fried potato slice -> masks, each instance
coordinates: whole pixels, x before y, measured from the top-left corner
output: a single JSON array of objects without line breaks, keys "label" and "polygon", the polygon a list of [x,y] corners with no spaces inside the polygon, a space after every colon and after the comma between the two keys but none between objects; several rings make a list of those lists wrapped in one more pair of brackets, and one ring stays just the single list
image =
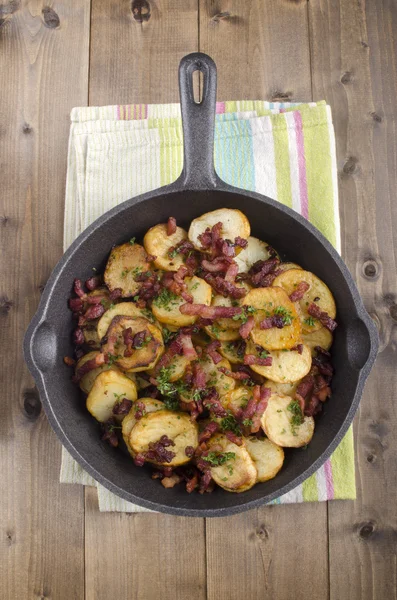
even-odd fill
[{"label": "fried potato slice", "polygon": [[169,250],[174,246],[187,239],[187,233],[182,227],[177,227],[175,233],[167,236],[167,223],[160,223],[149,229],[145,235],[143,240],[144,246],[148,254],[156,256],[154,263],[155,266],[166,271],[177,271],[180,266],[184,264],[183,255],[176,253],[174,257],[170,258],[168,254]]},{"label": "fried potato slice", "polygon": [[266,409],[261,418],[261,424],[264,431],[269,439],[276,444],[283,447],[292,447],[296,448],[301,447],[309,443],[313,436],[315,424],[313,417],[304,416],[302,424],[294,424],[294,411],[290,409],[300,405],[289,396],[273,394],[270,398]]},{"label": "fried potato slice", "polygon": [[130,379],[120,372],[113,370],[100,373],[96,378],[87,399],[86,404],[87,410],[100,422],[106,422],[110,417],[115,416],[112,411],[115,404],[123,399],[127,399],[133,402],[137,399],[137,392],[136,385]]},{"label": "fried potato slice", "polygon": [[332,294],[327,285],[311,272],[300,269],[291,269],[277,276],[273,282],[273,286],[280,287],[290,296],[301,282],[306,282],[310,287],[300,300],[294,303],[296,308],[300,315],[303,333],[309,333],[321,329],[322,325],[320,321],[311,317],[307,311],[308,306],[313,302],[319,306],[321,310],[327,312],[330,317],[334,319],[336,315],[336,305]]},{"label": "fried potato slice", "polygon": [[[117,370],[117,368],[108,364],[104,364],[86,373],[81,379],[79,383],[79,386],[82,391],[87,394],[89,393],[92,387],[97,376],[102,372],[110,370]],[[97,351],[91,351],[81,357],[77,363],[75,368],[75,372],[77,375],[78,370],[88,361],[95,358],[101,352]]]},{"label": "fried potato slice", "polygon": [[236,256],[235,260],[239,267],[239,272],[248,272],[253,265],[255,263],[261,260],[267,260],[270,256],[267,243],[262,241],[255,237],[250,236],[248,239],[248,245]]},{"label": "fried potato slice", "polygon": [[236,414],[240,408],[245,408],[249,400],[252,398],[253,392],[252,388],[245,386],[241,385],[226,394],[222,399],[222,403],[225,408],[232,411],[233,414]]},{"label": "fried potato slice", "polygon": [[212,338],[223,342],[234,341],[238,340],[240,338],[239,329],[229,329],[223,328],[214,323],[213,325],[207,326],[205,328],[206,333]]},{"label": "fried potato slice", "polygon": [[234,240],[237,236],[247,239],[250,234],[250,224],[246,216],[240,210],[234,209],[222,208],[206,213],[195,219],[191,222],[188,234],[189,239],[198,251],[203,249],[198,236],[205,232],[206,228],[211,228],[218,223],[222,222],[222,228],[221,237],[225,239]]},{"label": "fried potato slice", "polygon": [[[272,359],[272,365],[268,366],[256,365],[257,364],[250,365],[252,370],[270,380],[280,383],[291,383],[302,379],[310,370],[312,362],[311,352],[309,346],[303,345],[302,354],[295,350],[274,350],[267,353]],[[246,352],[248,354],[258,355],[264,349],[259,347],[250,340],[248,340]]]},{"label": "fried potato slice", "polygon": [[[129,439],[132,429],[138,421],[135,416],[137,411],[136,403],[134,403],[130,411],[124,418],[122,422],[122,435],[127,448],[130,454],[134,457],[135,455],[129,443]],[[144,414],[148,414],[154,412],[165,409],[165,404],[158,400],[151,398],[141,398],[136,402],[140,402],[144,404],[145,408]]]},{"label": "fried potato slice", "polygon": [[134,302],[121,302],[108,309],[99,320],[97,326],[97,332],[99,339],[102,339],[106,334],[112,320],[116,316],[143,317],[153,322],[154,318],[148,309],[139,309]]},{"label": "fried potato slice", "polygon": [[298,386],[301,380],[296,381],[292,383],[278,383],[267,379],[265,386],[271,390],[272,394],[274,394],[286,396],[290,396],[291,398],[295,398],[295,394]]},{"label": "fried potato slice", "polygon": [[[167,290],[163,290],[159,296],[153,300],[152,311],[156,319],[160,322],[169,325],[179,327],[191,325],[197,320],[197,316],[191,316],[182,314],[179,309],[181,305],[187,303],[182,297],[173,295]],[[195,276],[191,278],[185,278],[188,293],[193,296],[193,303],[198,304],[204,304],[208,306],[211,304],[212,288],[206,281]]]},{"label": "fried potato slice", "polygon": [[84,338],[84,343],[92,350],[98,350],[100,347],[100,339],[97,332],[97,323],[94,321],[92,321],[83,327],[82,327]]},{"label": "fried potato slice", "polygon": [[128,242],[113,248],[108,259],[104,275],[104,279],[107,286],[112,291],[118,288],[122,289],[122,296],[127,297],[134,296],[138,291],[141,285],[141,282],[136,282],[134,278],[138,275],[150,269],[150,264],[144,247],[136,243],[132,244]]},{"label": "fried potato slice", "polygon": [[217,370],[222,367],[231,370],[231,363],[226,359],[222,359],[219,363],[215,365],[212,359],[206,354],[199,362],[207,376],[207,387],[215,387],[220,397],[224,396],[225,394],[234,389],[236,385],[236,380]]},{"label": "fried potato slice", "polygon": [[239,350],[239,342],[235,341],[225,342],[227,341],[222,341],[219,349],[219,353],[231,363],[234,364],[242,364],[244,360],[243,346]]},{"label": "fried potato slice", "polygon": [[[146,319],[141,317],[127,317],[122,315],[118,315],[112,319],[107,332],[107,341],[102,348],[104,353],[114,356],[116,365],[122,369],[131,372],[137,372],[146,370],[154,367],[164,350],[164,345],[161,331]],[[131,356],[124,356],[126,348],[123,335],[127,329],[131,329],[131,337],[143,331],[147,334],[140,349],[133,349]]]},{"label": "fried potato slice", "polygon": [[[242,304],[251,306],[257,310],[254,314],[255,326],[250,335],[254,342],[259,345],[268,350],[274,350],[289,349],[299,343],[301,332],[301,326],[298,314],[294,305],[289,299],[286,293],[283,289],[276,287],[269,287],[265,288],[256,288],[251,290],[242,300]],[[260,329],[260,322],[264,319],[272,316],[277,313],[283,315],[288,324],[281,329],[274,327],[267,329]]]},{"label": "fried potato slice", "polygon": [[260,439],[254,436],[250,436],[245,439],[246,447],[257,469],[257,482],[264,482],[274,478],[283,466],[284,458],[284,452],[282,448],[266,438]]},{"label": "fried potato slice", "polygon": [[295,263],[291,262],[282,262],[277,266],[277,270],[280,271],[284,272],[291,269],[302,269],[302,267]]},{"label": "fried potato slice", "polygon": [[317,330],[310,333],[305,333],[302,335],[303,341],[311,350],[313,357],[318,353],[314,349],[317,345],[324,349],[328,351],[331,346],[333,341],[333,335],[327,328],[323,327]]},{"label": "fried potato slice", "polygon": [[248,490],[255,485],[257,478],[257,470],[255,464],[248,451],[245,445],[239,446],[230,441],[221,433],[210,438],[208,442],[209,453],[208,458],[212,457],[214,461],[223,461],[222,457],[227,458],[223,463],[216,466],[211,466],[210,470],[212,477],[217,484],[226,491],[238,493]]},{"label": "fried potato slice", "polygon": [[[170,373],[168,379],[170,382],[174,382],[182,378],[185,372],[187,367],[191,362],[185,357],[186,356],[175,354],[167,365],[167,369]],[[147,370],[147,374],[151,376],[155,377],[155,369]]]},{"label": "fried potato slice", "polygon": [[174,446],[169,446],[168,449],[176,454],[169,463],[158,463],[151,461],[155,464],[162,464],[166,466],[176,466],[184,464],[190,461],[190,458],[186,456],[185,449],[188,445],[194,448],[198,447],[198,425],[192,422],[186,413],[164,410],[160,410],[146,415],[135,424],[130,433],[129,442],[131,448],[134,453],[142,453],[148,451],[150,443],[159,441],[162,436],[165,435],[174,442]]}]

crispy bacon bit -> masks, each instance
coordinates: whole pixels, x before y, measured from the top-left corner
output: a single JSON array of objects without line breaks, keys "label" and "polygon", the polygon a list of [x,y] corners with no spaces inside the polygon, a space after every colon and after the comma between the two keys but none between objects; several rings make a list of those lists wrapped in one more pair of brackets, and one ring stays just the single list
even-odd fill
[{"label": "crispy bacon bit", "polygon": [[193,457],[195,450],[193,446],[186,446],[185,449],[185,455],[190,458]]},{"label": "crispy bacon bit", "polygon": [[117,424],[114,418],[109,418],[106,422],[102,424],[102,431],[103,433],[101,437],[101,441],[107,441],[113,447],[117,447],[119,442],[117,435],[115,432],[115,428]]},{"label": "crispy bacon bit", "polygon": [[210,273],[204,275],[205,281],[210,284],[215,291],[219,294],[225,297],[229,296],[234,299],[239,299],[245,296],[247,292],[245,288],[239,287],[228,281],[219,276],[215,277]]},{"label": "crispy bacon bit", "polygon": [[154,461],[160,463],[170,463],[175,456],[176,456],[175,452],[165,449],[170,446],[175,446],[175,443],[164,434],[157,442],[149,442],[149,449],[144,454],[146,460]]},{"label": "crispy bacon bit", "polygon": [[199,316],[205,318],[213,319],[226,318],[231,318],[236,315],[241,314],[243,308],[239,307],[215,306],[209,306],[202,304],[191,304],[187,303],[180,306],[179,310],[182,314],[194,316]]},{"label": "crispy bacon bit", "polygon": [[81,280],[76,278],[75,280],[74,278],[74,283],[73,288],[74,292],[78,297],[83,298],[86,296],[82,286],[82,282]]},{"label": "crispy bacon bit", "polygon": [[134,408],[136,409],[134,415],[134,416],[136,420],[140,420],[146,413],[146,410],[145,405],[143,402],[139,401],[137,403],[136,401]]},{"label": "crispy bacon bit", "polygon": [[322,406],[318,396],[314,395],[313,395],[305,406],[304,413],[307,416],[314,416],[320,412],[321,412],[322,408]]},{"label": "crispy bacon bit", "polygon": [[[246,406],[242,411],[240,416],[240,420],[246,430],[247,428],[250,433],[257,433],[260,428],[260,420],[262,415],[266,409],[271,393],[270,388],[266,388],[265,385],[255,385],[253,389],[253,395],[248,402]],[[243,423],[247,421],[251,421],[251,424],[247,426]]]},{"label": "crispy bacon bit", "polygon": [[232,378],[236,380],[242,380],[249,379],[250,375],[242,371],[239,371],[233,372],[225,367],[218,367],[218,370],[227,376]]},{"label": "crispy bacon bit", "polygon": [[181,346],[183,355],[186,358],[190,361],[197,360],[198,356],[192,342],[191,336],[186,334],[182,334],[178,336],[178,340]]},{"label": "crispy bacon bit", "polygon": [[255,325],[255,321],[253,316],[249,316],[251,317],[248,317],[247,321],[240,326],[239,331],[240,336],[244,339],[247,339]]},{"label": "crispy bacon bit", "polygon": [[327,312],[321,310],[319,306],[313,302],[309,306],[307,310],[309,314],[313,317],[318,319],[324,327],[326,327],[331,333],[336,329],[337,325],[336,321],[329,316]]},{"label": "crispy bacon bit", "polygon": [[302,355],[303,351],[303,344],[298,344],[290,349],[292,350],[290,351],[295,351]]},{"label": "crispy bacon bit", "polygon": [[124,334],[126,330],[123,331],[124,342],[127,346],[127,344],[126,340],[129,340],[131,336],[132,338],[131,341],[132,348],[138,350],[142,348],[144,344],[147,340],[150,341],[151,337],[149,332],[146,330],[141,331],[136,334],[132,337],[132,332],[132,328],[127,328],[131,331],[130,335],[126,338]]},{"label": "crispy bacon bit", "polygon": [[141,467],[144,465],[146,459],[144,454],[140,453],[137,453],[133,459],[136,466]]},{"label": "crispy bacon bit", "polygon": [[93,358],[87,361],[77,370],[75,378],[76,382],[80,381],[83,376],[87,373],[94,369],[105,364],[105,355],[101,353]]},{"label": "crispy bacon bit", "polygon": [[192,383],[195,389],[200,390],[205,388],[207,379],[206,374],[201,365],[198,362],[194,364],[194,369],[193,367],[194,372],[193,376]]},{"label": "crispy bacon bit", "polygon": [[71,311],[75,313],[79,313],[82,312],[84,305],[83,301],[81,298],[77,297],[78,298],[73,298],[69,299],[69,307]]},{"label": "crispy bacon bit", "polygon": [[304,295],[308,290],[310,286],[307,282],[303,281],[301,281],[297,286],[295,290],[290,294],[289,298],[291,302],[296,302],[302,299]]},{"label": "crispy bacon bit", "polygon": [[240,237],[241,236],[237,236],[235,239],[235,245],[243,249],[248,245],[248,240]]},{"label": "crispy bacon bit", "polygon": [[267,317],[261,321],[259,325],[260,329],[264,329],[264,330],[276,327],[280,329],[284,327],[285,325],[282,315],[274,315],[270,317]]},{"label": "crispy bacon bit", "polygon": [[332,379],[333,373],[333,369],[332,365],[330,361],[330,357],[322,353],[318,353],[318,355],[312,359],[312,364],[318,368],[319,372],[323,375],[327,377],[331,377]]},{"label": "crispy bacon bit", "polygon": [[230,430],[226,430],[228,431],[225,431],[225,435],[229,441],[230,441],[238,446],[242,446],[243,442],[242,438],[231,431]]},{"label": "crispy bacon bit", "polygon": [[65,364],[70,367],[75,365],[76,363],[76,361],[72,358],[68,356],[65,356],[64,359],[63,358]]},{"label": "crispy bacon bit", "polygon": [[146,257],[147,262],[154,262],[152,261],[156,260],[157,256],[151,254],[147,254]]},{"label": "crispy bacon bit", "polygon": [[73,333],[73,343],[77,346],[84,344],[84,337],[83,330],[79,327],[75,329]]},{"label": "crispy bacon bit", "polygon": [[138,340],[142,339],[140,337],[141,333],[146,333],[144,332],[140,332],[134,336],[132,334],[132,329],[130,326],[129,328],[123,329],[122,334],[124,343],[126,347],[124,351],[124,357],[128,357],[132,356],[135,345],[134,346],[135,339],[138,335]]},{"label": "crispy bacon bit", "polygon": [[233,261],[231,258],[220,256],[211,261],[204,259],[202,260],[201,265],[202,268],[211,273],[215,273],[226,272]]},{"label": "crispy bacon bit", "polygon": [[204,399],[202,400],[203,406],[207,408],[217,417],[223,418],[228,414],[224,407],[223,407],[219,398],[219,394],[214,387],[213,387],[206,390]]},{"label": "crispy bacon bit", "polygon": [[94,290],[99,286],[101,282],[101,278],[98,276],[93,276],[86,280],[85,285],[86,288],[90,291]]},{"label": "crispy bacon bit", "polygon": [[103,315],[105,311],[105,307],[101,304],[94,304],[89,306],[85,313],[79,319],[79,325],[83,325],[85,324],[87,320],[92,320],[97,319]]},{"label": "crispy bacon bit", "polygon": [[228,268],[225,274],[225,281],[231,282],[233,283],[234,282],[239,269],[238,264],[234,261],[233,261]]},{"label": "crispy bacon bit", "polygon": [[197,471],[196,471],[191,478],[187,480],[186,485],[186,492],[191,493],[198,487],[199,483],[199,476]]},{"label": "crispy bacon bit", "polygon": [[254,365],[267,366],[271,366],[272,364],[272,358],[271,356],[267,356],[264,358],[251,354],[246,354],[244,357],[244,364],[249,366]]},{"label": "crispy bacon bit", "polygon": [[169,236],[175,233],[177,229],[177,223],[175,218],[174,217],[170,217],[168,218],[167,227],[167,236]]},{"label": "crispy bacon bit", "polygon": [[252,284],[256,287],[262,287],[262,280],[273,271],[280,262],[278,258],[270,258],[264,261],[262,260],[258,261],[250,268],[249,273]]},{"label": "crispy bacon bit", "polygon": [[314,348],[318,354],[320,354],[325,357],[329,360],[331,359],[331,355],[330,352],[329,352],[320,346],[315,346],[315,348]]},{"label": "crispy bacon bit", "polygon": [[218,423],[212,421],[208,423],[200,434],[198,440],[200,445],[201,444],[209,440],[215,433],[219,431],[219,427]]},{"label": "crispy bacon bit", "polygon": [[307,397],[313,393],[314,386],[315,384],[315,380],[313,375],[307,375],[307,376],[303,378],[299,385],[298,385],[296,390],[296,394],[299,394],[305,401]]},{"label": "crispy bacon bit", "polygon": [[122,296],[122,289],[120,288],[115,288],[114,290],[110,292],[109,296],[109,300],[112,301],[116,300]]},{"label": "crispy bacon bit", "polygon": [[208,469],[203,472],[200,478],[199,491],[200,495],[208,491],[212,491],[211,487],[212,478],[210,469]]},{"label": "crispy bacon bit", "polygon": [[128,414],[132,406],[132,401],[126,398],[124,398],[119,402],[115,403],[115,404],[112,411],[114,415],[124,415]]},{"label": "crispy bacon bit", "polygon": [[213,340],[206,348],[207,353],[211,358],[215,365],[219,363],[222,359],[222,356],[216,351],[221,347],[221,343],[217,340]]},{"label": "crispy bacon bit", "polygon": [[105,302],[107,298],[107,295],[105,294],[100,294],[102,295],[90,296],[88,294],[85,300],[89,305],[94,305],[103,304],[104,300]]}]

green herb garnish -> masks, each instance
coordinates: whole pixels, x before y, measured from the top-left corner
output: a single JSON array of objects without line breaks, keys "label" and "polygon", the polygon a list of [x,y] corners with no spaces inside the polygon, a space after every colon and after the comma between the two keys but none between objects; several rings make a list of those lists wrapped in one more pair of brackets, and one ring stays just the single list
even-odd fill
[{"label": "green herb garnish", "polygon": [[136,240],[136,237],[132,237],[129,241],[130,246],[131,245],[134,245]]},{"label": "green herb garnish", "polygon": [[249,418],[243,420],[243,425],[246,427],[251,427],[253,424],[253,420]]},{"label": "green herb garnish", "polygon": [[107,354],[107,363],[110,367],[111,366],[120,358],[120,355]]},{"label": "green herb garnish", "polygon": [[201,459],[211,464],[211,466],[220,466],[224,464],[230,460],[235,460],[236,456],[234,452],[230,452],[218,453],[211,450],[207,456],[202,456]]},{"label": "green herb garnish", "polygon": [[291,425],[291,429],[294,436],[297,435],[296,428],[300,426],[303,423],[304,419],[302,411],[298,401],[293,399],[287,407],[287,410],[293,414],[290,421]]},{"label": "green herb garnish", "polygon": [[315,321],[312,316],[309,316],[308,318],[304,320],[304,323],[311,327],[313,327],[315,325]]},{"label": "green herb garnish", "polygon": [[226,417],[222,418],[220,424],[222,431],[232,431],[235,435],[240,436],[241,436],[241,430],[239,424],[234,416],[230,412]]},{"label": "green herb garnish", "polygon": [[168,311],[171,311],[170,305],[173,306],[177,305],[179,302],[179,297],[172,293],[167,288],[163,288],[158,296],[154,299],[153,303],[159,308],[163,308]]},{"label": "green herb garnish", "polygon": [[292,321],[294,318],[291,312],[286,309],[286,308],[282,306],[279,306],[275,308],[274,313],[276,315],[281,315],[283,319],[284,325],[289,325],[293,322]]}]

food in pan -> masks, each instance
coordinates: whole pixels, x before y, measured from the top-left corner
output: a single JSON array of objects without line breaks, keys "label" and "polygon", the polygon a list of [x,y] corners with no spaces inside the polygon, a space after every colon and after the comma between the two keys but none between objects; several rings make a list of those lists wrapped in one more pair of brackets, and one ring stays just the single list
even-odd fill
[{"label": "food in pan", "polygon": [[178,225],[173,217],[149,229],[140,245],[135,238],[112,248],[103,275],[96,274],[84,283],[76,278],[69,306],[77,323],[73,333],[75,358],[65,357],[65,362],[74,367],[73,379],[85,395],[87,409],[100,424],[102,439],[115,447],[122,443],[137,466],[151,465],[153,477],[169,488],[183,482],[188,492],[209,492],[218,486],[229,492],[244,492],[259,482],[265,482],[275,477],[282,467],[287,449],[307,447],[315,433],[315,417],[331,394],[332,367],[330,353],[336,321],[336,307],[331,291],[318,277],[295,263],[282,261],[276,250],[264,241],[251,236],[250,223],[242,211],[225,208],[202,215],[191,222],[188,231]]}]

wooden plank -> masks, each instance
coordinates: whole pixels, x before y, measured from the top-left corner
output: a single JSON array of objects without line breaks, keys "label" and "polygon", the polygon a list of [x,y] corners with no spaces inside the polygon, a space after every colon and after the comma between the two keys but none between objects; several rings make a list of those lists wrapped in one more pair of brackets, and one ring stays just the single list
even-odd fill
[{"label": "wooden plank", "polygon": [[205,560],[204,519],[180,517],[156,514],[140,514],[98,513],[97,494],[95,488],[87,488],[86,493],[86,600],[108,600],[110,591],[112,597],[118,600],[151,600],[157,598],[164,600],[202,600],[206,599],[205,578]]},{"label": "wooden plank", "polygon": [[[327,598],[328,584],[327,508],[324,503],[310,505],[265,507],[241,515],[224,519],[206,520],[208,596],[209,600],[236,600],[245,597],[253,600],[267,597],[275,600],[306,599],[308,591],[307,583],[310,579],[310,596],[314,598]],[[236,1],[202,1],[200,5],[200,49],[213,57],[217,64],[219,78],[218,99],[267,99],[275,101],[311,100],[311,87],[307,8],[306,3],[263,1],[251,0],[243,3]],[[316,577],[311,576],[314,563],[316,567]],[[295,556],[299,547],[299,561]]]},{"label": "wooden plank", "polygon": [[[119,600],[138,598],[142,600],[156,598],[164,600],[205,599],[205,539],[204,520],[179,518],[157,514],[99,514],[95,490],[86,490],[86,600],[108,598],[110,593]],[[94,0],[92,10],[90,79],[90,104],[125,103],[150,103],[178,101],[177,71],[180,58],[185,54],[198,49],[198,13],[196,0],[187,0],[183,3],[173,0],[146,3],[105,0]],[[139,17],[139,6],[143,17],[142,23],[135,19],[131,7],[135,12],[135,17]]]},{"label": "wooden plank", "polygon": [[0,473],[1,487],[0,520],[2,524],[0,570],[1,596],[10,600],[26,598],[82,598],[84,594],[84,506],[82,488],[59,485],[60,447],[41,410],[38,394],[24,364],[21,348],[23,334],[37,306],[41,291],[57,258],[62,254],[63,203],[70,110],[75,105],[87,103],[87,88],[90,0],[60,0],[51,8],[52,2],[9,1],[0,5],[0,107],[0,160],[2,177],[1,212],[0,334],[2,415],[0,421],[1,469]]},{"label": "wooden plank", "polygon": [[265,99],[271,101],[311,101],[310,68],[310,58],[308,40],[307,8],[305,2],[270,0],[265,1],[259,0],[200,0],[200,50],[209,54],[216,62],[219,74],[218,100],[249,99]]},{"label": "wooden plank", "polygon": [[358,498],[356,502],[330,503],[329,510],[331,599],[344,598],[366,600],[370,598],[396,598],[396,548],[397,512],[394,500],[397,483],[397,459],[393,448],[397,421],[395,397],[397,374],[395,367],[395,323],[397,318],[396,243],[397,239],[395,193],[397,182],[396,128],[397,114],[396,40],[393,34],[397,26],[397,5],[390,0],[380,0],[376,3],[352,2],[348,0],[313,0],[309,5],[311,37],[313,89],[315,96],[325,97],[332,106],[336,131],[344,257],[358,284],[367,308],[379,325],[381,342],[380,354],[365,391],[355,427],[356,434]]},{"label": "wooden plank", "polygon": [[179,102],[177,79],[179,61],[187,53],[198,50],[197,0],[163,0],[149,3],[145,0],[93,0],[90,75],[90,105],[142,103],[158,103]]}]

